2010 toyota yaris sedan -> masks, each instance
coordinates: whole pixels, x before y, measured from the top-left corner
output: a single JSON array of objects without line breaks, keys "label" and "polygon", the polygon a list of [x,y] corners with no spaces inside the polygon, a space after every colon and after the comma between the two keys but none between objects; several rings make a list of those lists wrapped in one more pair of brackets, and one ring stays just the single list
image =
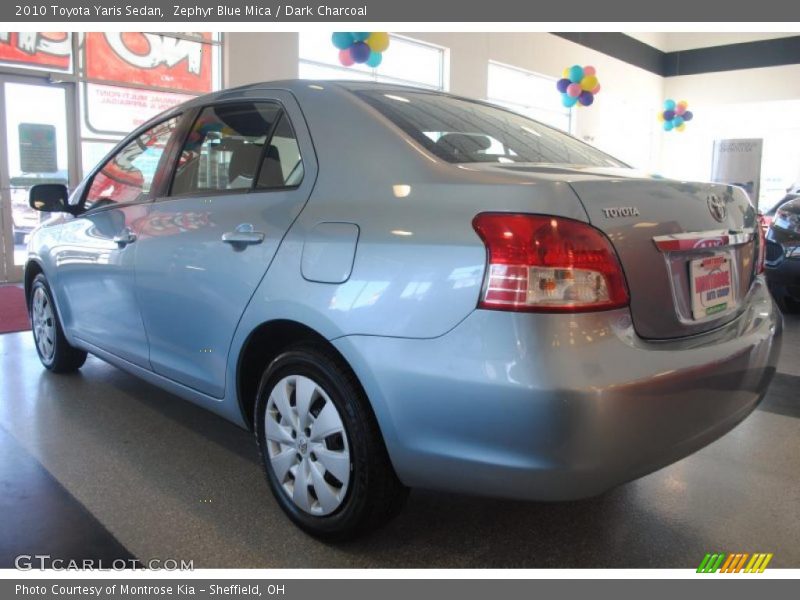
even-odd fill
[{"label": "2010 toyota yaris sedan", "polygon": [[299,527],[318,536],[341,539],[380,524],[400,508],[409,486],[539,501],[589,497],[678,460],[721,436],[747,416],[763,397],[775,370],[782,322],[763,281],[764,243],[754,208],[740,188],[651,178],[559,131],[496,106],[447,94],[372,83],[288,81],[250,85],[197,98],[153,119],[121,142],[68,197],[64,186],[40,185],[31,190],[31,206],[55,214],[31,236],[25,281],[36,347],[45,367],[56,373],[79,369],[88,352],[255,432],[270,487],[283,510]]}]

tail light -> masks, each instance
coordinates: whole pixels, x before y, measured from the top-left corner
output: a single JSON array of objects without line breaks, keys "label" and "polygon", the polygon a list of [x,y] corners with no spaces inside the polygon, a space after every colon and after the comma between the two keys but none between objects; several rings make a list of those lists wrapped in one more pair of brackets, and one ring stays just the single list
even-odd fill
[{"label": "tail light", "polygon": [[601,231],[585,223],[569,219],[540,215],[500,213],[481,213],[474,218],[473,227],[485,244],[488,256],[488,267],[479,308],[519,311],[554,312],[575,312],[604,310],[628,306],[629,296],[623,272],[611,243]]},{"label": "tail light", "polygon": [[766,243],[767,245],[765,234],[768,226],[765,226],[765,220],[762,215],[758,215],[758,221],[757,225],[758,235],[758,251],[756,265],[756,275],[760,274],[765,271],[766,251]]}]

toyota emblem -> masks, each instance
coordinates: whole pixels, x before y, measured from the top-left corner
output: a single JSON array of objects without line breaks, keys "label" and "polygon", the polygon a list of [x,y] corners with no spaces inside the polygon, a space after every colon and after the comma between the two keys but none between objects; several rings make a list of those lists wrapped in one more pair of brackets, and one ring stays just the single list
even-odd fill
[{"label": "toyota emblem", "polygon": [[707,202],[709,210],[714,219],[721,223],[725,219],[727,210],[724,199],[716,195],[709,195],[707,198]]}]

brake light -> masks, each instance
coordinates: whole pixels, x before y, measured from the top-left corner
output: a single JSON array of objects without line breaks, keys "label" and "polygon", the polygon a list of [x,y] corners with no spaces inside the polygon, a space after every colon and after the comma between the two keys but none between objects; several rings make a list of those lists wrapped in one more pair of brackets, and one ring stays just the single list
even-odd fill
[{"label": "brake light", "polygon": [[575,312],[604,310],[628,306],[629,296],[623,272],[611,243],[601,231],[583,222],[553,216],[503,213],[481,213],[474,218],[473,227],[485,244],[488,256],[488,266],[479,308],[519,311],[555,312]]},{"label": "brake light", "polygon": [[765,271],[766,251],[766,239],[765,235],[767,227],[765,224],[765,219],[762,215],[758,215],[757,219],[758,219],[757,227],[758,233],[758,252],[756,266],[756,275],[760,274]]}]

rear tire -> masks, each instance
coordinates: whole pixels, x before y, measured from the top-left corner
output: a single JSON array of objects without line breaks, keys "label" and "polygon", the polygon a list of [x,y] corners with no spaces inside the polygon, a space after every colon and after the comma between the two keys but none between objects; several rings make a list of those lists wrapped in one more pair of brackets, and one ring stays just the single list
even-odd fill
[{"label": "rear tire", "polygon": [[255,429],[266,478],[279,505],[295,524],[311,535],[329,540],[344,540],[382,525],[398,513],[405,501],[408,490],[397,478],[369,403],[355,376],[329,348],[318,344],[302,344],[291,348],[280,355],[267,367],[260,382],[255,413]]},{"label": "rear tire", "polygon": [[71,346],[65,338],[56,307],[53,301],[51,292],[45,276],[40,273],[33,280],[29,305],[29,312],[36,349],[43,366],[54,373],[67,373],[76,371],[86,362],[87,353]]}]

